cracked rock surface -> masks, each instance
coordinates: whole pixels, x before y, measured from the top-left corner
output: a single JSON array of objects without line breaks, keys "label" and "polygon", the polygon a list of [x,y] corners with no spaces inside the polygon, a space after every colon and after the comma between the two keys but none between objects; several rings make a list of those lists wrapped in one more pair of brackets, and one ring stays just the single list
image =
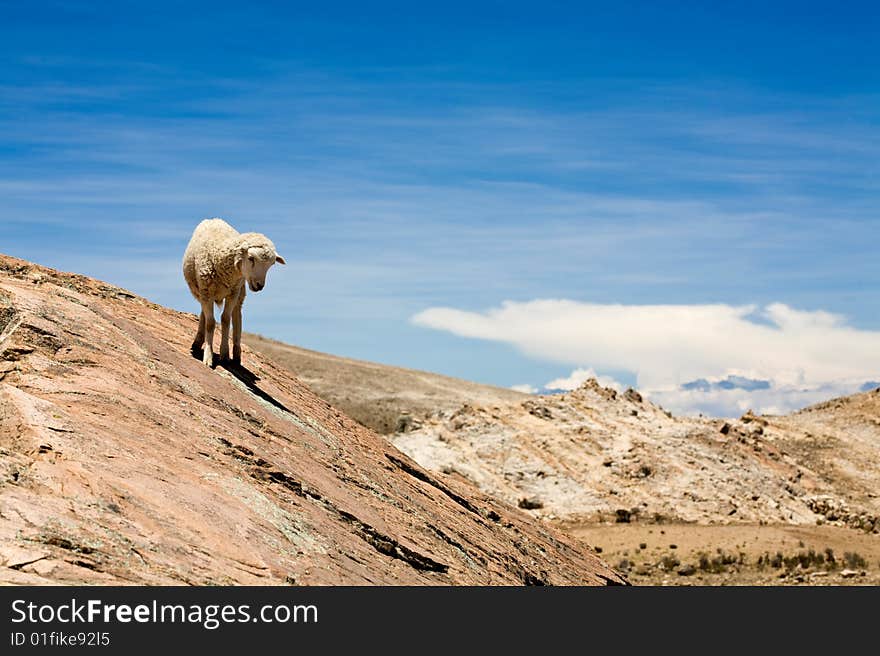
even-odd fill
[{"label": "cracked rock surface", "polygon": [[242,368],[221,365],[209,370],[189,352],[197,318],[156,305],[118,287],[0,255],[0,583],[25,584],[515,584],[593,584],[626,583],[585,545],[455,479],[422,468],[386,441],[317,397],[288,372],[245,347]]}]

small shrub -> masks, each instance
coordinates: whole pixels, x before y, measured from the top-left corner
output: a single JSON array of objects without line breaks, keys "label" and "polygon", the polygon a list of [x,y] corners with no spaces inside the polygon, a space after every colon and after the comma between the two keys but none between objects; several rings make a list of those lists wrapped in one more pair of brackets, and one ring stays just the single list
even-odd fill
[{"label": "small shrub", "polygon": [[666,571],[670,571],[673,570],[681,564],[679,559],[671,554],[667,554],[669,555],[664,555],[659,564],[660,568]]},{"label": "small shrub", "polygon": [[709,559],[707,554],[701,552],[698,556],[698,566],[701,571],[710,571],[711,563]]},{"label": "small shrub", "polygon": [[824,551],[826,566],[827,569],[834,569],[837,565],[833,550],[828,546]]},{"label": "small shrub", "polygon": [[843,558],[846,567],[852,569],[861,569],[867,567],[867,560],[859,554],[855,552],[845,552]]},{"label": "small shrub", "polygon": [[[745,554],[741,552],[737,554],[727,553],[719,548],[718,555],[710,558],[704,551],[699,553],[698,567],[702,571],[714,573],[721,573],[726,572],[731,565],[742,564],[745,562]],[[758,558],[758,567],[763,569],[766,559],[763,555]]]}]

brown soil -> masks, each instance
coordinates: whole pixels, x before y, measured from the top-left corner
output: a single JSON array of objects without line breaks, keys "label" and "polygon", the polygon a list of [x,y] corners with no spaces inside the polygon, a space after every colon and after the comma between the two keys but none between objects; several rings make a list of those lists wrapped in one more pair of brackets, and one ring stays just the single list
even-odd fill
[{"label": "brown soil", "polygon": [[[603,557],[627,573],[634,585],[880,585],[880,536],[840,526],[746,525],[713,526],[678,524],[653,525],[647,524],[617,524],[613,525],[564,525],[568,532],[600,550]],[[829,563],[827,549],[832,553],[834,561]]]}]

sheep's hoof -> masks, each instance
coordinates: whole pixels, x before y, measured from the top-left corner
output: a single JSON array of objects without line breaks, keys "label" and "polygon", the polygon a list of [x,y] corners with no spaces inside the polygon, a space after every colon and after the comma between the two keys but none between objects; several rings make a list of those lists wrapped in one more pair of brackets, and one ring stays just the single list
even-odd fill
[{"label": "sheep's hoof", "polygon": [[204,365],[210,367],[208,368],[213,368],[213,354],[210,350],[206,350],[203,356],[202,361]]}]

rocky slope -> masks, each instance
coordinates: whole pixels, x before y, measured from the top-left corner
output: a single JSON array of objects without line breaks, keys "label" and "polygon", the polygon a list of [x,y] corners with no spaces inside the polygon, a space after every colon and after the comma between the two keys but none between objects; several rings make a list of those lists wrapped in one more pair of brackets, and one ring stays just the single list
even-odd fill
[{"label": "rocky slope", "polygon": [[820,499],[813,507],[823,516],[859,526],[859,508],[866,508],[875,514],[880,514],[880,387],[871,391],[818,404],[787,416],[767,418],[766,437],[777,447],[785,450],[816,475],[830,482],[839,499]]},{"label": "rocky slope", "polygon": [[602,584],[623,582],[589,548],[456,480],[423,469],[382,439],[321,400],[285,370],[247,348],[243,368],[209,370],[188,352],[196,318],[155,305],[114,286],[0,256],[0,583],[189,584]]},{"label": "rocky slope", "polygon": [[247,345],[272,359],[296,374],[297,378],[308,386],[320,396],[364,425],[382,434],[390,434],[400,429],[419,425],[424,418],[439,411],[454,410],[466,402],[487,405],[525,400],[529,396],[512,390],[470,382],[437,374],[341,357],[300,348],[257,335],[245,334],[242,339]]},{"label": "rocky slope", "polygon": [[[749,414],[736,421],[672,417],[631,389],[622,395],[591,380],[579,389],[564,395],[537,396],[517,403],[464,406],[453,412],[439,412],[416,430],[395,434],[393,443],[425,467],[473,483],[486,492],[542,516],[570,523],[648,521],[787,523],[802,524],[830,521],[880,533],[880,420],[880,394],[876,391],[786,417],[755,417]],[[839,405],[853,409],[843,413]]]}]

